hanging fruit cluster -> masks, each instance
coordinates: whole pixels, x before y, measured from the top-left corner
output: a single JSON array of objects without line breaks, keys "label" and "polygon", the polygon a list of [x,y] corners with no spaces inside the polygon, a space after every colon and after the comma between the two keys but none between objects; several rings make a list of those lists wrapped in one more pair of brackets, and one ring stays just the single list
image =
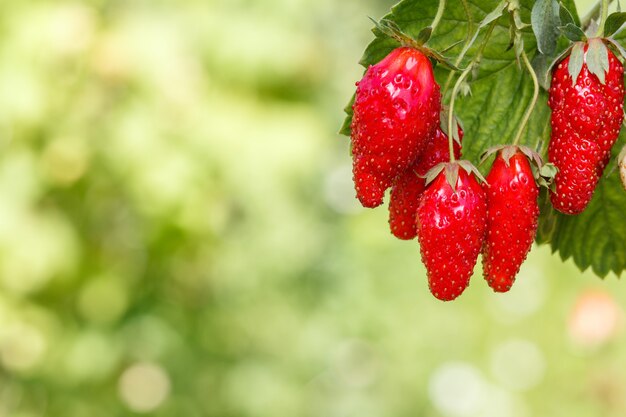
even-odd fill
[{"label": "hanging fruit cluster", "polygon": [[[538,229],[540,187],[547,188],[553,208],[566,215],[576,215],[583,212],[593,197],[594,191],[608,164],[624,118],[624,94],[623,65],[612,49],[623,55],[625,51],[611,35],[624,25],[626,14],[619,12],[608,17],[608,1],[602,1],[599,23],[591,22],[586,33],[576,25],[568,10],[561,4],[559,29],[572,43],[546,70],[552,71],[548,103],[551,110],[551,131],[546,164],[538,149],[520,145],[520,140],[532,115],[539,96],[539,79],[524,49],[523,32],[532,25],[522,22],[519,0],[502,0],[468,36],[461,52],[452,64],[442,53],[426,46],[446,6],[441,0],[436,20],[414,39],[389,20],[376,22],[377,29],[400,44],[378,63],[369,67],[357,85],[350,128],[356,196],[364,207],[372,208],[382,205],[386,190],[390,189],[389,222],[391,233],[402,240],[418,239],[431,293],[443,301],[453,300],[466,290],[478,258],[481,254],[484,278],[495,292],[509,291],[530,250]],[[485,150],[482,162],[495,158],[485,179],[471,161],[461,160],[464,132],[454,109],[459,92],[469,90],[468,78],[479,73],[483,51],[499,19],[508,15],[510,24],[510,48],[514,48],[519,68],[529,74],[534,86],[534,94],[514,137],[510,142]],[[548,14],[553,0],[538,0],[533,7],[532,24],[539,49],[550,49]],[[437,84],[432,63],[448,68],[450,72],[443,89]],[[626,185],[626,149],[618,160],[622,179]],[[473,58],[465,59],[483,29],[484,33]]]}]

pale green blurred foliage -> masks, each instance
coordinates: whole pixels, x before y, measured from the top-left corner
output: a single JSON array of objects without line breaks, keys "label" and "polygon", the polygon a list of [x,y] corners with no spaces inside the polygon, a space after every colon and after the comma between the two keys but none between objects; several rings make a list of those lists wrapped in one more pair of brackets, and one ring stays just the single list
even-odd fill
[{"label": "pale green blurred foliage", "polygon": [[510,294],[494,296],[481,278],[479,268],[468,291],[455,303],[443,304],[430,297],[416,242],[398,242],[387,231],[386,209],[360,210],[353,197],[347,139],[336,134],[342,120],[341,110],[362,70],[355,64],[370,37],[368,15],[380,17],[392,1],[359,0],[3,1],[0,5],[0,416],[116,416],[143,413],[160,416],[498,416],[620,416],[625,414],[626,370],[622,310],[626,295],[614,276],[603,282],[551,256],[547,248],[535,248]]}]

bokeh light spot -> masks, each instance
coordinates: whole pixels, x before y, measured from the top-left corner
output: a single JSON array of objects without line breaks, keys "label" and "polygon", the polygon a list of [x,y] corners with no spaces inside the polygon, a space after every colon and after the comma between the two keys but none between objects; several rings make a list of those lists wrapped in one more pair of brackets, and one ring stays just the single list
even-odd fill
[{"label": "bokeh light spot", "polygon": [[471,364],[460,362],[448,362],[436,369],[429,382],[429,394],[430,398],[437,410],[446,416],[453,417],[459,417],[474,416],[481,410],[486,399],[486,391],[487,387],[479,371]]},{"label": "bokeh light spot", "polygon": [[514,390],[527,390],[539,384],[544,376],[546,365],[543,353],[534,343],[526,340],[509,340],[496,346],[491,356],[491,371],[497,381],[507,388]]},{"label": "bokeh light spot", "polygon": [[0,356],[3,364],[6,368],[17,371],[26,371],[36,366],[46,352],[47,348],[47,343],[42,333],[35,327],[25,323],[13,323],[3,330],[0,334]]},{"label": "bokeh light spot", "polygon": [[613,297],[608,293],[596,290],[588,290],[581,294],[573,307],[569,317],[568,328],[571,339],[576,344],[585,347],[595,347],[603,344],[610,340],[618,331],[623,319],[623,310],[621,306],[617,304]]},{"label": "bokeh light spot", "polygon": [[120,378],[118,387],[119,395],[127,406],[132,410],[136,412],[149,412],[155,410],[165,401],[169,394],[170,390],[170,380],[168,375],[161,366],[153,363],[137,363],[126,369]]}]

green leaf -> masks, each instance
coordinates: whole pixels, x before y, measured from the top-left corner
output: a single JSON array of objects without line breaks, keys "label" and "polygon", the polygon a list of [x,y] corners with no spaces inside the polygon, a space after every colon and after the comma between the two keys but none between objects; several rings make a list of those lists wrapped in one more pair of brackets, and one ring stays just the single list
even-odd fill
[{"label": "green leaf", "polygon": [[483,18],[474,32],[472,37],[470,41],[465,44],[459,55],[465,55],[468,50],[473,46],[476,40],[480,34],[480,30],[486,27],[491,23],[498,19],[502,16],[507,4],[506,0],[502,0],[496,7]]},{"label": "green leaf", "polygon": [[448,165],[448,163],[440,163],[427,172],[425,178],[425,184],[427,185],[433,182],[438,176]]},{"label": "green leaf", "polygon": [[559,29],[564,36],[570,40],[574,42],[581,41],[587,38],[586,37],[584,31],[574,24],[570,23],[564,26],[560,26]]},{"label": "green leaf", "polygon": [[581,26],[581,21],[576,7],[575,0],[561,0],[560,3],[561,8],[565,8],[568,13],[570,14],[573,19],[575,24],[579,26]]},{"label": "green leaf", "polygon": [[356,93],[354,93],[348,105],[344,109],[344,111],[347,115],[339,131],[340,134],[347,136],[351,136],[351,129],[352,117],[353,113],[352,108],[356,97]]},{"label": "green leaf", "polygon": [[536,73],[541,87],[547,91],[549,90],[552,74],[552,70],[554,66],[563,60],[566,56],[570,54],[573,44],[568,40],[563,37],[560,37],[557,43],[557,51],[550,56],[538,53],[532,61],[533,67]]},{"label": "green leaf", "polygon": [[539,52],[549,55],[555,52],[558,37],[560,22],[560,8],[559,3],[555,0],[537,0],[533,6],[531,20],[533,30],[537,39]]},{"label": "green leaf", "polygon": [[[536,238],[536,242],[539,244],[550,244],[552,237],[556,231],[559,218],[559,213],[555,210],[552,207],[547,189],[542,187],[540,191],[539,203],[540,211],[540,216]],[[553,253],[559,249],[553,246],[552,249]]]},{"label": "green leaf", "polygon": [[501,17],[507,5],[507,0],[502,0],[495,8],[495,9],[486,15],[480,23],[479,28],[483,28]]},{"label": "green leaf", "polygon": [[553,177],[557,174],[558,170],[558,168],[554,165],[550,163],[543,165],[540,171],[541,176],[546,177]]},{"label": "green leaf", "polygon": [[419,43],[424,44],[429,40],[432,35],[433,29],[433,28],[429,26],[420,31],[418,35],[417,40]]},{"label": "green leaf", "polygon": [[560,6],[559,10],[559,14],[560,20],[562,25],[575,24],[576,24],[576,20],[575,22],[573,15],[562,2],[558,5]]},{"label": "green leaf", "polygon": [[549,56],[541,54],[537,54],[532,61],[532,65],[535,72],[537,76],[540,86],[545,90],[549,90],[550,84],[551,73],[551,69],[555,62]]},{"label": "green leaf", "polygon": [[462,168],[470,175],[474,174],[478,179],[478,180],[482,182],[486,182],[486,180],[482,175],[480,171],[470,162],[466,160],[460,160],[456,163]]},{"label": "green leaf", "polygon": [[623,28],[626,21],[626,13],[622,12],[623,13],[618,12],[610,14],[605,22],[604,33],[606,37],[610,36],[620,32]]}]

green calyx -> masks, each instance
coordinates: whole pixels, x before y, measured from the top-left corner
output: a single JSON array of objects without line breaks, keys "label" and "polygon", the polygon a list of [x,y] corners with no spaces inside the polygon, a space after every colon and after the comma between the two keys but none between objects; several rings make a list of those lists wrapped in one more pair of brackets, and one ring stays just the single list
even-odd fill
[{"label": "green calyx", "polygon": [[[425,55],[433,59],[448,69],[454,71],[460,71],[460,69],[451,62],[441,53],[425,46],[425,44],[429,41],[433,31],[433,27],[431,26],[426,27],[421,30],[416,38],[414,38],[402,31],[402,29],[394,22],[388,19],[384,19],[377,21],[370,17],[370,20],[374,23],[377,30],[391,38],[395,39],[400,45],[417,49]],[[452,44],[448,49],[454,47]]]},{"label": "green calyx", "polygon": [[609,60],[607,47],[603,40],[599,38],[594,38],[588,40],[588,47],[585,59],[588,68],[591,73],[597,76],[601,83],[605,83],[606,74],[609,69]]},{"label": "green calyx", "polygon": [[481,165],[494,154],[498,153],[505,163],[507,167],[510,166],[510,160],[516,153],[522,153],[528,159],[537,185],[543,187],[554,190],[554,178],[558,170],[556,166],[551,163],[545,163],[539,153],[532,149],[526,146],[508,145],[499,145],[490,148],[481,155]]},{"label": "green calyx", "polygon": [[486,183],[485,179],[477,168],[470,162],[466,160],[456,160],[458,161],[440,163],[431,169],[425,176],[427,186],[431,183],[443,172],[450,187],[456,192],[456,185],[458,181],[459,168],[465,170],[468,175],[475,175],[478,180]]},{"label": "green calyx", "polygon": [[[606,42],[619,45],[613,40],[608,40],[601,38],[592,38],[586,42],[578,42],[574,43],[571,49],[568,67],[568,72],[572,80],[572,85],[575,85],[584,65],[586,65],[590,73],[596,75],[600,82],[604,84],[606,79],[606,75],[609,70],[609,51]],[[587,45],[587,50],[585,53],[585,45]]]}]

